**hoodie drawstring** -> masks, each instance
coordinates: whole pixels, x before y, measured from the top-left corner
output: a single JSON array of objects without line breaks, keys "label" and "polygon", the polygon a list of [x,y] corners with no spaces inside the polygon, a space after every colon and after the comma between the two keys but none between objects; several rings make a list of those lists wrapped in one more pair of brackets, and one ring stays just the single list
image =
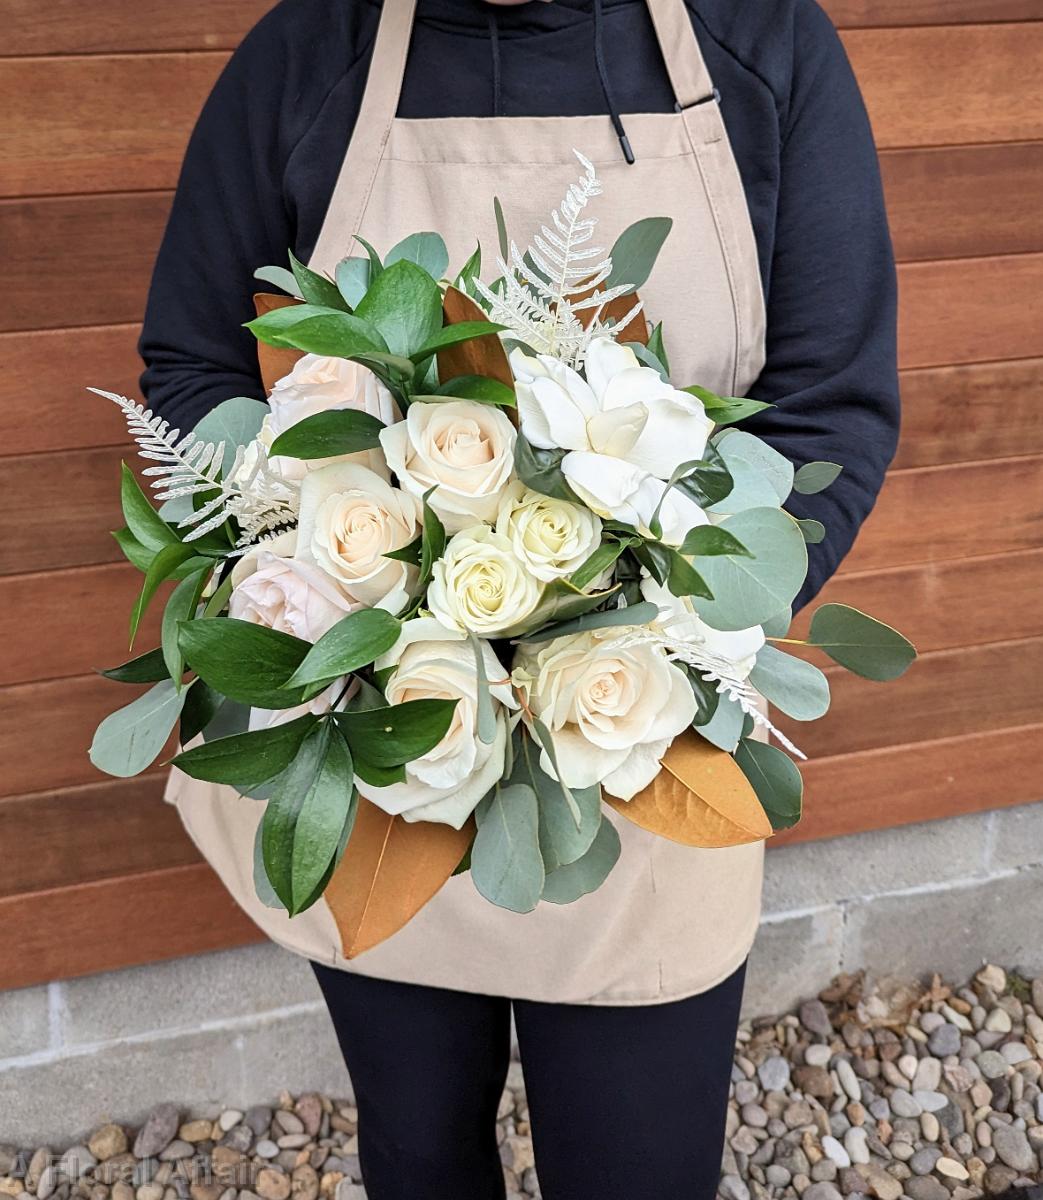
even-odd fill
[{"label": "hoodie drawstring", "polygon": [[594,20],[594,51],[595,63],[602,90],[612,123],[620,143],[625,158],[628,164],[635,163],[635,157],[610,88],[604,56],[603,41],[603,21],[602,0],[593,0]]},{"label": "hoodie drawstring", "polygon": [[490,37],[492,62],[492,89],[493,115],[497,117],[502,115],[501,73],[499,37],[499,29],[495,6],[490,6],[488,13],[488,25]]}]

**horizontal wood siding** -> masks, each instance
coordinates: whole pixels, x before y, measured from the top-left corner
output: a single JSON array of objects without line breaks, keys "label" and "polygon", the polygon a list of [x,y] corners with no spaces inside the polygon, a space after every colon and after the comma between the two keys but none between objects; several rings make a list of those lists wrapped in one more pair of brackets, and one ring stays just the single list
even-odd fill
[{"label": "horizontal wood siding", "polygon": [[[0,241],[6,273],[0,326],[0,503],[8,517],[0,560],[0,845],[17,846],[0,879],[0,938],[5,946],[5,987],[250,941],[259,934],[228,897],[163,799],[163,768],[131,781],[102,778],[88,762],[87,747],[99,718],[137,693],[93,673],[126,657],[124,619],[141,577],[122,561],[108,531],[119,523],[117,484],[120,459],[131,454],[117,412],[85,391],[88,384],[136,396],[140,366],[135,351],[148,280],[192,122],[230,51],[275,0],[50,0],[1,0],[0,93],[7,117],[0,153]],[[835,695],[830,717],[810,727],[784,720],[786,731],[808,754],[806,819],[777,843],[836,835],[1038,799],[1043,726],[1043,287],[1043,0],[824,0],[861,82],[879,147],[899,270],[904,429],[893,471],[854,548],[820,598],[855,605],[899,626],[921,647],[921,662],[889,688],[853,678],[821,658]],[[155,612],[138,638],[143,648],[156,639]]]}]

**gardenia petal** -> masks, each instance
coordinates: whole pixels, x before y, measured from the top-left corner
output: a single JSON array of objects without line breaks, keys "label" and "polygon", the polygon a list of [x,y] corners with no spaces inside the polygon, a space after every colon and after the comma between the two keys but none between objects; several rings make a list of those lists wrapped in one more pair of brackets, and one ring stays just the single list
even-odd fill
[{"label": "gardenia petal", "polygon": [[641,432],[625,455],[629,461],[662,479],[668,479],[683,462],[702,459],[713,423],[706,417],[701,401],[682,392],[671,389],[671,395],[645,401],[647,419]]},{"label": "gardenia petal", "polygon": [[584,358],[584,365],[587,381],[597,397],[603,397],[611,380],[623,371],[639,367],[640,363],[632,349],[618,343],[615,339],[608,337],[598,337],[591,341]]}]

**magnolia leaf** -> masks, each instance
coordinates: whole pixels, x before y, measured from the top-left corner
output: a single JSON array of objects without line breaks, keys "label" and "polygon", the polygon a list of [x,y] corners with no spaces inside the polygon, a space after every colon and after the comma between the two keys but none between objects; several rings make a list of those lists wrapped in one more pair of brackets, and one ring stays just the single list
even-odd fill
[{"label": "magnolia leaf", "polygon": [[570,863],[561,865],[547,873],[541,899],[556,904],[569,904],[600,887],[616,864],[620,856],[621,846],[619,834],[610,820],[604,819],[600,824],[593,842],[582,857]]},{"label": "magnolia leaf", "polygon": [[136,775],[147,768],[160,754],[178,719],[187,689],[179,692],[170,678],[157,683],[143,695],[109,715],[98,725],[88,754],[94,766],[110,775],[122,778]]},{"label": "magnolia leaf", "polygon": [[173,760],[174,765],[194,778],[220,784],[227,784],[242,790],[249,790],[273,778],[290,766],[306,737],[319,719],[315,714],[307,714],[294,720],[265,728],[215,739],[181,753]]},{"label": "magnolia leaf", "polygon": [[693,727],[696,733],[718,748],[730,753],[734,752],[743,733],[745,714],[740,704],[722,693],[718,699],[715,711],[707,722]]},{"label": "magnolia leaf", "polygon": [[842,465],[825,461],[813,461],[805,464],[798,469],[794,477],[793,488],[798,492],[804,494],[812,494],[820,492],[832,484],[842,471]]},{"label": "magnolia leaf", "polygon": [[760,841],[772,834],[771,825],[753,788],[730,754],[711,745],[695,732],[687,731],[674,740],[662,760],[662,769],[652,782],[628,802],[606,795],[606,802],[632,822],[656,834],[686,845],[701,847],[724,847]]},{"label": "magnolia leaf", "polygon": [[355,307],[355,315],[378,328],[386,343],[386,348],[393,354],[408,357],[417,352],[442,326],[442,297],[438,285],[428,272],[410,261],[400,259],[387,267],[370,285],[365,295]]},{"label": "magnolia leaf", "polygon": [[337,287],[343,299],[353,310],[361,300],[369,286],[371,268],[369,259],[361,257],[347,257],[338,263],[335,272]]},{"label": "magnolia leaf", "polygon": [[715,446],[724,460],[733,479],[733,487],[728,496],[711,506],[711,511],[725,514],[767,506],[778,506],[788,498],[793,486],[794,469],[790,461],[761,439],[742,430],[726,429],[715,441]]},{"label": "magnolia leaf", "polygon": [[794,719],[805,721],[819,719],[829,709],[830,693],[828,680],[821,670],[813,664],[782,651],[771,645],[763,645],[757,654],[755,665],[750,675],[750,682],[769,702]]},{"label": "magnolia leaf", "polygon": [[638,220],[625,229],[616,240],[610,252],[612,267],[611,272],[601,286],[606,290],[619,285],[630,285],[633,289],[640,288],[647,281],[664,242],[672,226],[672,220],[667,217],[649,217]]},{"label": "magnolia leaf", "polygon": [[[437,354],[438,375],[443,385],[454,378],[477,375],[494,379],[513,390],[514,379],[503,344],[490,325],[488,335],[445,346]],[[450,328],[464,322],[476,322],[489,321],[485,311],[467,294],[455,287],[447,287],[443,299],[443,315],[445,327]]]},{"label": "magnolia leaf", "polygon": [[820,648],[835,661],[854,673],[870,680],[887,681],[900,677],[917,656],[914,646],[896,630],[858,610],[843,604],[825,604],[816,610],[811,621],[807,642]]},{"label": "magnolia leaf", "polygon": [[657,618],[660,609],[651,601],[643,601],[637,604],[585,614],[559,624],[545,628],[519,639],[526,642],[538,642],[571,635],[592,629],[621,626],[645,625]]},{"label": "magnolia leaf", "polygon": [[384,264],[387,268],[399,261],[407,261],[416,265],[425,271],[436,281],[442,278],[448,270],[449,256],[445,242],[441,235],[435,232],[418,232],[408,236],[394,246],[385,256]]},{"label": "magnolia leaf", "polygon": [[456,699],[417,699],[398,704],[366,709],[336,712],[335,719],[356,759],[378,768],[397,768],[426,754],[442,740],[449,728],[457,703]]},{"label": "magnolia leaf", "polygon": [[323,894],[339,930],[344,958],[352,959],[399,931],[439,890],[459,865],[474,835],[474,821],[468,821],[459,831],[446,824],[430,822],[407,823],[401,816],[392,817],[366,799],[360,798],[354,826],[342,859]]},{"label": "magnolia leaf", "polygon": [[539,846],[537,797],[532,788],[522,783],[504,787],[498,786],[477,806],[476,815],[478,828],[471,850],[471,876],[477,890],[492,903],[515,912],[530,912],[537,906],[544,886],[545,872]]},{"label": "magnolia leaf", "polygon": [[[302,351],[291,348],[276,347],[258,339],[257,346],[257,356],[260,375],[265,392],[269,394],[279,380],[290,374],[297,362],[303,355]],[[253,297],[256,315],[260,318],[277,309],[299,306],[302,302],[292,296],[275,295],[268,293],[255,293]]]},{"label": "magnolia leaf", "polygon": [[277,437],[268,451],[272,456],[281,455],[307,460],[346,455],[378,448],[380,444],[379,433],[385,426],[379,419],[363,411],[347,409],[332,409],[310,415],[292,426]]},{"label": "magnolia leaf", "polygon": [[735,760],[755,790],[775,832],[792,827],[800,821],[802,807],[803,782],[799,769],[790,757],[777,747],[764,742],[743,738],[735,754]]},{"label": "magnolia leaf", "polygon": [[392,648],[400,636],[401,622],[384,609],[358,609],[340,619],[309,649],[289,681],[290,687],[329,682],[369,664]]}]

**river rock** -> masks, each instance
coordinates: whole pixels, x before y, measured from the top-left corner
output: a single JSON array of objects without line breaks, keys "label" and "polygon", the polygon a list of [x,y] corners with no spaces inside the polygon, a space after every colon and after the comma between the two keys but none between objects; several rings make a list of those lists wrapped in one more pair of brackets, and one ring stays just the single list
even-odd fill
[{"label": "river rock", "polygon": [[993,1130],[992,1143],[1000,1160],[1008,1166],[1023,1173],[1035,1170],[1038,1164],[1025,1132],[1013,1126],[1001,1125]]},{"label": "river rock", "polygon": [[173,1103],[164,1103],[155,1107],[148,1115],[134,1142],[133,1153],[137,1159],[156,1157],[173,1141],[178,1130],[179,1122],[179,1111]]},{"label": "river rock", "polygon": [[[802,1003],[799,1010],[799,1018],[802,1025],[810,1032],[823,1037],[832,1037],[833,1030],[827,1011],[823,1003],[818,998]],[[815,1196],[810,1200],[818,1200]]]}]

